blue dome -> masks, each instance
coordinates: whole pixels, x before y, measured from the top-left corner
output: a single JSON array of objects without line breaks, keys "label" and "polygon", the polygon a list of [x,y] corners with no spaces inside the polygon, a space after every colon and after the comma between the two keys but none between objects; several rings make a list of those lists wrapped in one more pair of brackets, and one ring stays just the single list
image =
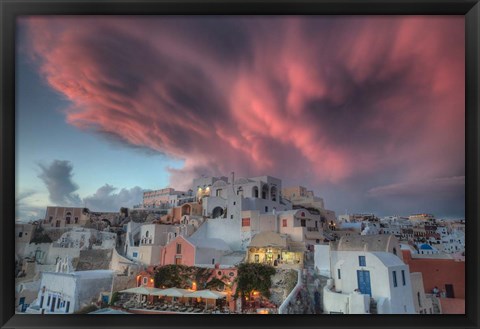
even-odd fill
[{"label": "blue dome", "polygon": [[433,249],[430,245],[426,244],[422,244],[420,247],[420,249],[428,250],[432,250]]}]

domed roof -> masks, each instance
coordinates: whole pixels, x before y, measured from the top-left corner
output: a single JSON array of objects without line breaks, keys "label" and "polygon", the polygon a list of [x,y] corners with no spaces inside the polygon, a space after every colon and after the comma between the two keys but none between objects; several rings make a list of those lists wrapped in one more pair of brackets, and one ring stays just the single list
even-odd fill
[{"label": "domed roof", "polygon": [[433,250],[433,249],[430,245],[426,244],[422,244],[420,247],[420,249],[427,250]]},{"label": "domed roof", "polygon": [[215,187],[220,187],[225,186],[228,184],[224,181],[222,180],[218,180],[214,182],[212,186]]}]

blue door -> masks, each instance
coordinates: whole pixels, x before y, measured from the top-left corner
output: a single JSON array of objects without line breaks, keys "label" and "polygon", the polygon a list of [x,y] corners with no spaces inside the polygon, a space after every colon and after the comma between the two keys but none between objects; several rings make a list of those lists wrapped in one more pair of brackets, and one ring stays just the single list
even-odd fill
[{"label": "blue door", "polygon": [[369,271],[363,270],[357,270],[357,276],[358,288],[362,294],[367,294],[371,296],[371,290],[370,275]]}]

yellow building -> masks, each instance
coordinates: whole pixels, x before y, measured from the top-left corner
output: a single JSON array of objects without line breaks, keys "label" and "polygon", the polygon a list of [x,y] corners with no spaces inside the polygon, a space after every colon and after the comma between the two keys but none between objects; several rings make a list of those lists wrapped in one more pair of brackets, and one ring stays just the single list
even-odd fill
[{"label": "yellow building", "polygon": [[299,267],[303,266],[305,246],[303,243],[297,243],[290,241],[287,236],[273,232],[262,232],[255,235],[252,239],[248,247],[247,254],[247,262],[252,263],[262,263],[277,267],[287,266],[288,267]]}]

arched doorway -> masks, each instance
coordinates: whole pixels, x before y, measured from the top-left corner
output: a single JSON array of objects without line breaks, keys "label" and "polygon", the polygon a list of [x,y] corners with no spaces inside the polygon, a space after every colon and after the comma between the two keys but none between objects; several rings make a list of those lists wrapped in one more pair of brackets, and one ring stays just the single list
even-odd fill
[{"label": "arched doorway", "polygon": [[262,187],[262,199],[267,199],[268,195],[268,187],[265,183]]},{"label": "arched doorway", "polygon": [[217,218],[223,216],[224,212],[223,208],[218,206],[219,207],[215,207],[212,212],[212,218]]},{"label": "arched doorway", "polygon": [[270,192],[271,198],[272,201],[277,201],[277,188],[274,186],[273,185]]}]

